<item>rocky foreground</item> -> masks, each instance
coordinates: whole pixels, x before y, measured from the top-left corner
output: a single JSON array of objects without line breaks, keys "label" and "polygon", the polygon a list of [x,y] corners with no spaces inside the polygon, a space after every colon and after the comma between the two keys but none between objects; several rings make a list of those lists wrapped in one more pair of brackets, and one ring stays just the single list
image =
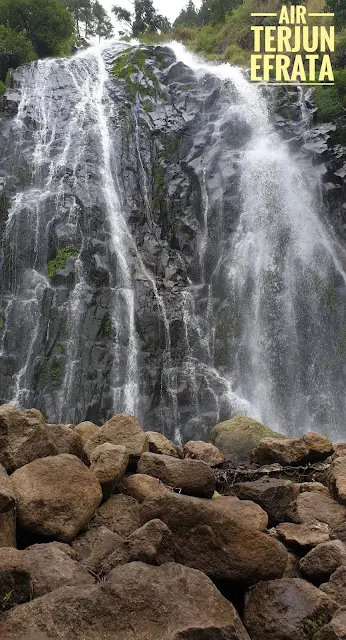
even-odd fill
[{"label": "rocky foreground", "polygon": [[[326,437],[312,433],[300,438],[286,438],[247,418],[238,417],[215,426],[210,439],[215,443],[189,442],[182,449],[157,432],[144,432],[135,417],[123,414],[114,416],[102,428],[87,421],[78,425],[47,425],[41,413],[35,410],[19,411],[9,404],[0,407],[0,639],[8,640],[346,640],[346,445],[333,445]],[[237,463],[242,474],[247,470],[256,480],[234,481],[223,488],[227,495],[220,495],[218,478]],[[323,482],[271,477],[305,467],[314,478],[319,464],[323,472],[318,476]]]}]

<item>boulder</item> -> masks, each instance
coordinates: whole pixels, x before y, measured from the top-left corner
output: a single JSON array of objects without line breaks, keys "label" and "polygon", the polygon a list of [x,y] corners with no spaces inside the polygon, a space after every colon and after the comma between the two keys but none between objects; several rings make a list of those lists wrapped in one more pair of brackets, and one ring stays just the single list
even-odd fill
[{"label": "boulder", "polygon": [[211,467],[215,467],[221,464],[225,461],[225,457],[215,445],[201,441],[190,441],[184,445],[183,451],[184,457],[203,461],[210,465]]},{"label": "boulder", "polygon": [[305,580],[297,578],[284,578],[279,580],[264,582],[257,585],[248,593],[245,599],[244,620],[252,640],[312,640],[316,632],[330,621],[337,606],[328,596]]},{"label": "boulder", "polygon": [[121,445],[115,445],[107,442],[93,449],[90,459],[90,470],[94,473],[101,485],[104,499],[107,499],[113,492],[125,474],[129,461],[129,455],[125,447]]},{"label": "boulder", "polygon": [[341,540],[345,545],[346,543],[346,522],[344,522],[344,523],[337,527],[332,530],[331,534],[331,538],[333,539],[337,539]]},{"label": "boulder", "polygon": [[109,556],[102,562],[102,574],[108,574],[115,567],[135,561],[140,561],[155,565],[160,565],[169,562],[175,562],[178,558],[177,550],[175,544],[173,535],[169,528],[161,520],[155,519],[148,522],[124,540],[122,544]]},{"label": "boulder", "polygon": [[346,640],[346,610],[341,610],[335,614],[329,624],[325,626],[313,636],[313,640]]},{"label": "boulder", "polygon": [[94,517],[89,526],[92,527],[98,527],[102,526],[106,527],[113,532],[124,538],[128,536],[141,526],[140,511],[140,507],[137,501],[129,496],[120,494],[118,495],[112,495],[109,500],[102,505],[96,512]]},{"label": "boulder", "polygon": [[298,495],[297,497],[289,506],[286,513],[286,519],[298,524],[302,524],[315,519],[321,522],[327,523],[333,529],[346,521],[346,507],[337,503],[331,496],[321,492],[306,492]]},{"label": "boulder", "polygon": [[174,458],[170,456],[155,454],[149,452],[143,454],[140,459],[138,466],[139,473],[150,475],[161,480],[165,484],[175,489],[179,489],[182,493],[202,497],[211,498],[215,489],[215,477],[212,470],[209,465],[202,461],[185,459],[181,460]]},{"label": "boulder", "polygon": [[321,584],[319,588],[325,593],[341,607],[346,607],[346,566],[343,565],[336,569],[336,570],[331,576],[328,582]]},{"label": "boulder", "polygon": [[128,495],[134,498],[139,502],[143,502],[148,497],[164,493],[168,491],[172,492],[173,490],[165,485],[158,479],[148,475],[137,473],[124,478],[122,482],[122,490]]},{"label": "boulder", "polygon": [[283,466],[296,466],[325,460],[330,455],[333,453],[333,446],[330,440],[326,437],[316,433],[307,433],[301,438],[264,438],[254,450],[252,456],[252,461],[260,465],[264,465],[274,463],[278,463]]},{"label": "boulder", "polygon": [[118,414],[113,417],[95,432],[84,445],[84,451],[89,460],[94,450],[100,445],[109,442],[114,445],[120,445],[125,446],[130,458],[130,462],[137,462],[143,452],[148,450],[148,443],[146,439],[145,433],[142,429],[137,419],[133,416],[126,414]]},{"label": "boulder", "polygon": [[309,492],[319,492],[324,493],[328,495],[330,495],[330,493],[327,487],[321,483],[319,482],[303,482],[301,483],[297,483],[297,487],[300,493]]},{"label": "boulder", "polygon": [[320,544],[310,551],[300,560],[299,565],[300,571],[302,576],[314,584],[319,585],[323,582],[327,581],[332,574],[341,566],[346,566],[346,546],[339,540],[332,540]]},{"label": "boulder", "polygon": [[293,578],[300,577],[299,574],[299,556],[298,556],[291,552],[288,552],[288,558],[284,574],[283,575],[284,578]]},{"label": "boulder", "polygon": [[50,436],[48,428],[41,413],[35,410],[20,411],[11,405],[2,405],[0,408],[0,462],[5,468],[10,473],[38,458],[54,455],[58,452]]},{"label": "boulder", "polygon": [[110,555],[117,548],[122,544],[123,538],[106,527],[102,526],[89,529],[86,533],[79,536],[71,543],[73,549],[76,555],[76,559],[85,567],[95,574],[100,573],[102,561]]},{"label": "boulder", "polygon": [[64,586],[74,586],[86,584],[93,584],[94,580],[88,571],[78,562],[70,557],[65,551],[58,547],[53,543],[49,544],[36,544],[26,548],[22,553],[31,575],[34,598],[42,596],[49,592]]},{"label": "boulder", "polygon": [[232,488],[232,492],[241,499],[251,500],[261,506],[268,514],[270,523],[274,525],[281,522],[285,519],[285,513],[290,503],[295,499],[298,494],[297,486],[289,480],[284,480],[265,477],[258,480],[250,482],[246,482],[235,484]]},{"label": "boulder", "polygon": [[29,568],[22,553],[16,549],[4,547],[0,549],[0,612],[12,607],[30,600],[32,596],[32,582]]},{"label": "boulder", "polygon": [[99,431],[100,427],[93,423],[88,421],[83,422],[71,428],[78,436],[82,442],[82,446],[93,436]]},{"label": "boulder", "polygon": [[88,523],[102,499],[102,493],[100,484],[92,472],[76,457],[68,454],[43,458],[36,460],[14,472],[11,477],[17,501],[17,517],[19,528],[40,535],[53,537],[62,542],[70,542]]},{"label": "boulder", "polygon": [[241,500],[234,496],[218,496],[213,499],[213,508],[220,510],[222,513],[236,524],[243,527],[254,529],[261,531],[266,531],[268,524],[268,515],[259,505],[254,502],[247,500]]},{"label": "boulder", "polygon": [[231,460],[236,463],[246,463],[250,461],[251,453],[254,448],[259,444],[262,439],[267,437],[276,438],[282,438],[282,435],[273,431],[262,424],[250,418],[239,415],[231,419],[217,424],[213,429],[210,436],[210,441],[220,450],[227,460]]},{"label": "boulder", "polygon": [[346,456],[346,443],[338,443],[334,445],[334,452],[333,457],[334,459],[340,457]]},{"label": "boulder", "polygon": [[16,503],[14,491],[12,483],[5,469],[0,464],[0,547],[16,547]]},{"label": "boulder", "polygon": [[201,570],[214,580],[229,580],[236,586],[250,585],[262,580],[281,577],[287,564],[287,551],[281,543],[256,529],[251,527],[251,522],[239,526],[239,515],[236,520],[232,520],[232,512],[217,504],[220,499],[208,500],[172,493],[168,493],[145,500],[140,507],[142,523],[158,518],[163,521],[173,533],[178,548],[180,563]]},{"label": "boulder", "polygon": [[162,434],[158,432],[151,431],[147,431],[145,434],[148,445],[148,451],[157,454],[162,454],[178,458],[182,458],[183,457],[181,449]]},{"label": "boulder", "polygon": [[280,540],[288,546],[304,550],[315,547],[321,543],[329,541],[331,532],[330,527],[325,523],[320,522],[316,520],[312,520],[303,524],[283,523],[277,526],[276,530]]},{"label": "boulder", "polygon": [[173,563],[157,567],[137,562],[118,567],[110,573],[106,582],[93,586],[62,588],[8,612],[0,621],[0,636],[2,640],[28,640],[30,634],[43,633],[45,640],[69,640],[73,638],[87,640],[200,640],[250,640],[248,635],[233,605],[224,598],[208,578],[198,571]]},{"label": "boulder", "polygon": [[329,471],[329,484],[334,494],[337,499],[341,504],[346,505],[346,457],[339,457],[333,462]]},{"label": "boulder", "polygon": [[82,440],[77,431],[74,431],[69,425],[55,424],[48,424],[47,426],[49,430],[49,435],[56,448],[56,453],[59,454],[67,453],[75,456],[81,458],[82,454]]}]

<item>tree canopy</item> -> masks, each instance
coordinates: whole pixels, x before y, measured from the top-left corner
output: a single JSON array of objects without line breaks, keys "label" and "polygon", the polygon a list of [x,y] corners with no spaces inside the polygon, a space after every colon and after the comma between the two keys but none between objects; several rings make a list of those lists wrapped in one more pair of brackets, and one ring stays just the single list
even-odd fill
[{"label": "tree canopy", "polygon": [[98,0],[61,0],[66,8],[71,14],[74,20],[76,32],[79,37],[84,37],[86,38],[94,36],[109,38],[113,33],[113,26],[107,12]]},{"label": "tree canopy", "polygon": [[168,31],[170,28],[170,24],[167,18],[157,13],[152,0],[134,0],[134,14],[117,5],[113,6],[112,11],[120,22],[131,29],[132,35],[136,37],[146,32],[156,33],[159,32],[163,33]]}]

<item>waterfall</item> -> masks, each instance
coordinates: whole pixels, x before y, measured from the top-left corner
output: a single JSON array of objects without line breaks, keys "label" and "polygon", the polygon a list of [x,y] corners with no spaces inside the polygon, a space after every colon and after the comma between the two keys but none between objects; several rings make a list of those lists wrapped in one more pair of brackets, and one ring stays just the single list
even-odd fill
[{"label": "waterfall", "polygon": [[[327,220],[318,170],[290,147],[290,140],[279,133],[270,110],[270,92],[251,85],[242,70],[227,64],[209,64],[193,55],[177,42],[144,51],[150,58],[148,83],[160,88],[152,104],[143,109],[141,90],[130,101],[125,82],[111,75],[112,65],[125,52],[133,52],[141,45],[113,43],[92,47],[70,58],[38,61],[13,72],[15,87],[20,93],[17,115],[4,124],[6,144],[0,154],[0,178],[6,177],[8,207],[2,233],[0,316],[0,401],[42,409],[50,421],[75,422],[90,419],[100,423],[118,411],[137,415],[146,428],[160,429],[179,443],[192,437],[206,437],[214,423],[242,412],[290,435],[314,429],[341,438],[346,412],[344,393],[346,344],[345,283],[346,252]],[[303,89],[297,89],[299,136],[308,142],[311,116],[305,104]],[[138,70],[139,84],[145,79],[145,67]],[[173,161],[171,136],[175,139],[173,151],[180,157]],[[165,206],[156,212],[161,198]]]}]

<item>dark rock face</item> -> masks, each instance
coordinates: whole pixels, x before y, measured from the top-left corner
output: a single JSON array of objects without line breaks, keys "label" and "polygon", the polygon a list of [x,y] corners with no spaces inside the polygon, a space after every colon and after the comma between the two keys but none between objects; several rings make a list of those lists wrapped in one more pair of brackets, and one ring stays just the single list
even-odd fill
[{"label": "dark rock face", "polygon": [[[242,358],[237,315],[228,284],[229,253],[241,210],[241,154],[251,135],[247,122],[229,108],[240,99],[234,86],[213,75],[199,75],[176,59],[170,48],[140,46],[121,56],[123,45],[111,45],[100,58],[92,49],[67,60],[47,60],[27,65],[14,72],[11,90],[2,97],[0,119],[0,231],[3,240],[0,264],[0,403],[14,401],[23,407],[35,406],[43,412],[48,422],[104,422],[117,412],[136,414],[144,428],[163,431],[171,439],[205,438],[213,425],[241,411],[249,413],[248,405],[229,389],[234,357]],[[337,230],[344,234],[342,150],[331,146],[331,128],[316,128],[308,140],[304,138],[303,103],[295,89],[287,92],[272,91],[268,99],[275,125],[308,166],[316,163],[326,184],[325,192]],[[343,363],[336,361],[334,370],[341,381]],[[278,384],[281,396],[285,385],[280,377]]]}]

